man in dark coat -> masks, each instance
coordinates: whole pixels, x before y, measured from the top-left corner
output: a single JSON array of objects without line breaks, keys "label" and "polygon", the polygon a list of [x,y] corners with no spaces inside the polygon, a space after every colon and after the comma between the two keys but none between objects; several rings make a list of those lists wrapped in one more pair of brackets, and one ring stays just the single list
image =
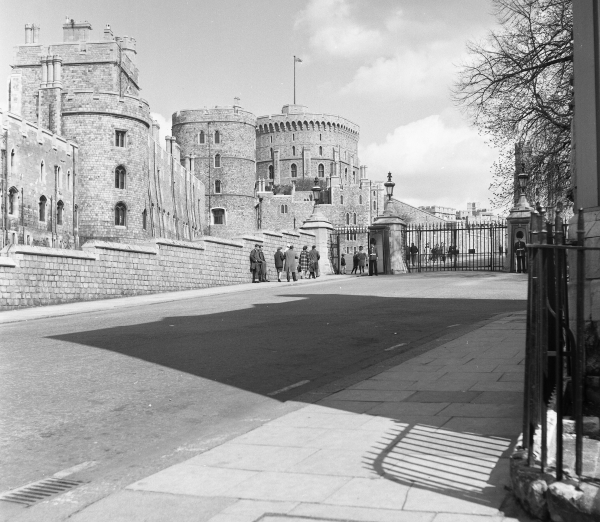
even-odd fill
[{"label": "man in dark coat", "polygon": [[378,257],[375,238],[372,238],[369,248],[369,276],[373,275],[378,276],[377,261]]},{"label": "man in dark coat", "polygon": [[[252,283],[260,283],[260,273],[259,275],[260,265],[260,260],[258,252],[259,248],[259,244],[255,244],[255,248],[251,251],[250,256],[250,270],[252,273]],[[259,276],[256,281],[257,275]]]},{"label": "man in dark coat", "polygon": [[412,266],[415,266],[415,264],[419,250],[417,246],[413,243],[411,243],[410,249],[409,249]]},{"label": "man in dark coat", "polygon": [[274,255],[274,260],[275,268],[277,272],[278,282],[281,282],[281,273],[283,269],[285,256],[284,255],[282,251],[282,247],[278,247],[276,252]]},{"label": "man in dark coat", "polygon": [[288,251],[287,249],[284,255],[285,257],[285,269],[287,277],[287,281],[290,282],[290,273],[292,276],[294,281],[297,281],[297,276],[296,276],[298,261],[298,256],[293,249],[293,245],[290,245]]},{"label": "man in dark coat", "polygon": [[258,251],[259,255],[260,263],[260,278],[261,282],[270,282],[267,278],[267,268],[266,261],[263,250],[262,249],[262,245],[259,245]]},{"label": "man in dark coat", "polygon": [[520,238],[514,243],[514,249],[516,257],[517,273],[522,273],[520,272],[526,273],[526,243]]},{"label": "man in dark coat", "polygon": [[320,255],[317,249],[316,250],[316,245],[312,245],[312,249],[309,253],[309,260],[310,266],[311,264],[314,269],[313,276],[313,278],[319,277],[320,273],[319,272],[319,265]]}]

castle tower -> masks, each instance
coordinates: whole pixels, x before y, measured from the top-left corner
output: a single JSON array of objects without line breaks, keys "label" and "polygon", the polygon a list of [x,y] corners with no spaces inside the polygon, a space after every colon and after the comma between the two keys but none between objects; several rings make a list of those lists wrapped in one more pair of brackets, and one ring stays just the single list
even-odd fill
[{"label": "castle tower", "polygon": [[182,158],[193,158],[193,173],[205,184],[205,219],[202,220],[205,234],[223,237],[232,237],[251,232],[256,228],[255,194],[256,148],[256,116],[236,105],[232,106],[195,110],[184,110],[174,113],[172,117],[172,132],[181,148]]},{"label": "castle tower", "polygon": [[17,47],[10,83],[11,111],[18,110],[22,117],[79,144],[79,163],[76,167],[79,209],[79,230],[82,243],[89,239],[105,239],[113,241],[142,240],[150,237],[146,220],[149,189],[149,173],[148,169],[150,114],[149,104],[139,97],[138,70],[135,62],[136,52],[134,39],[126,37],[115,39],[109,25],[104,31],[102,39],[92,39],[91,24],[67,19],[63,26],[63,42],[42,46],[38,41],[39,27],[26,25],[26,43]]},{"label": "castle tower", "polygon": [[306,107],[299,105],[285,105],[280,114],[257,117],[257,178],[268,179],[272,185],[289,185],[303,179],[312,181],[315,177],[326,178],[335,178],[332,184],[337,186],[338,178],[343,184],[360,184],[358,154],[359,126],[342,117],[308,112]]}]

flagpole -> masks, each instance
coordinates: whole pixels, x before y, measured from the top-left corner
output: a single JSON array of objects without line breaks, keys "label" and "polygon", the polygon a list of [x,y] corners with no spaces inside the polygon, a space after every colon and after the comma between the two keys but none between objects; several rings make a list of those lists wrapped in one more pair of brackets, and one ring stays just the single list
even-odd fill
[{"label": "flagpole", "polygon": [[294,106],[296,103],[296,77],[295,72],[296,62],[296,58],[295,54],[293,58],[294,62],[294,66],[293,87],[294,88],[293,95],[293,100]]}]

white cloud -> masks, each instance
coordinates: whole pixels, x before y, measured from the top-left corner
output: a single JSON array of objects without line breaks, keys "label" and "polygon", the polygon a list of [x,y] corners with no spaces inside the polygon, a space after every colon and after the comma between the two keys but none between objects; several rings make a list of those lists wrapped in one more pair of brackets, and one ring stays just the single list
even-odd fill
[{"label": "white cloud", "polygon": [[368,28],[360,24],[353,19],[351,9],[347,0],[311,0],[305,10],[301,11],[296,22],[296,28],[306,26],[310,33],[310,43],[313,48],[337,57],[351,57],[370,53],[382,47],[382,34],[377,30]]},{"label": "white cloud", "polygon": [[342,94],[383,95],[390,98],[419,99],[427,98],[437,94],[447,95],[449,85],[452,80],[453,68],[452,62],[454,56],[446,43],[438,42],[416,50],[406,48],[391,57],[380,57],[370,64],[362,66],[357,70],[352,81],[341,90]]},{"label": "white cloud", "polygon": [[165,137],[171,135],[171,123],[172,123],[170,118],[168,119],[159,113],[151,112],[151,118],[159,123],[160,127],[159,134],[160,144],[163,148],[165,145]]},{"label": "white cloud", "polygon": [[374,143],[361,147],[359,153],[362,163],[368,166],[368,171],[372,179],[383,181],[386,173],[391,170],[396,185],[394,196],[401,200],[417,206],[422,205],[440,205],[463,209],[468,201],[480,201],[485,204],[490,196],[488,189],[491,179],[490,169],[493,162],[497,157],[497,152],[490,148],[474,129],[465,124],[450,111],[439,115],[434,115],[396,128],[383,143]]}]

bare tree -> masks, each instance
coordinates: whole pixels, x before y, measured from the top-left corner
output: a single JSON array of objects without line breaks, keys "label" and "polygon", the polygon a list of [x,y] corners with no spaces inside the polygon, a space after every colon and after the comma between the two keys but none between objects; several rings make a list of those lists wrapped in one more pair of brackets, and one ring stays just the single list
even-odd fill
[{"label": "bare tree", "polygon": [[[573,47],[572,42],[572,2],[568,0],[493,0],[496,16],[500,25],[499,30],[491,32],[485,42],[468,42],[469,59],[463,64],[453,90],[453,100],[464,109],[474,124],[501,152],[493,167],[494,180],[490,188],[494,194],[494,206],[507,207],[513,202],[515,172],[524,167],[530,175],[528,194],[531,201],[539,201],[546,206],[567,198],[570,187],[570,157],[571,143]],[[515,167],[515,145],[523,151]]]}]

